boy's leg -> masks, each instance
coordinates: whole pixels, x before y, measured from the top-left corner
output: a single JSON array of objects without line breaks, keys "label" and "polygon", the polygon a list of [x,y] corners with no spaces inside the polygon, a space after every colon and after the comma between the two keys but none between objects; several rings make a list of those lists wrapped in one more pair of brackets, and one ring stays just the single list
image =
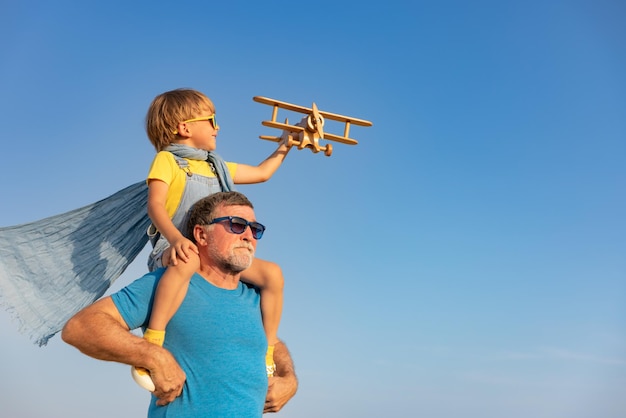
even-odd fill
[{"label": "boy's leg", "polygon": [[200,263],[198,255],[193,252],[188,261],[189,262],[180,262],[175,266],[169,266],[164,273],[158,283],[149,322],[148,329],[155,331],[164,331],[168,323],[180,306],[186,295],[191,277],[196,272]]},{"label": "boy's leg", "polygon": [[[155,296],[148,327],[143,336],[147,341],[160,346],[164,345],[165,331],[167,325],[182,303],[186,295],[191,277],[197,270],[200,264],[199,257],[194,253],[186,263],[181,262],[174,266],[168,267],[160,279],[156,289]],[[132,367],[132,376],[139,385],[151,391],[154,391],[154,385],[149,377],[149,371],[142,368]]]},{"label": "boy's leg", "polygon": [[277,334],[282,312],[284,280],[281,269],[277,264],[267,261],[261,259],[255,258],[251,266],[242,273],[242,281],[259,287],[261,296],[261,309],[264,329],[268,340],[268,350],[266,356],[266,364],[268,376],[272,376],[275,369],[273,358],[274,345],[278,342]]}]

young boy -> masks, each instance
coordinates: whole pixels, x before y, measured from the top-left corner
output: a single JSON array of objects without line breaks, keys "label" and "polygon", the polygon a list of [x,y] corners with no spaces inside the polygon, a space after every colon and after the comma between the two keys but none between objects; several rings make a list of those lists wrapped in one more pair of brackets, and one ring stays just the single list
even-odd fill
[{"label": "young boy", "polygon": [[[166,326],[184,299],[191,277],[199,266],[198,249],[183,233],[189,208],[199,199],[213,193],[231,189],[233,184],[251,184],[267,181],[281,165],[291,148],[282,142],[271,155],[257,166],[231,163],[226,163],[213,153],[219,129],[215,117],[215,107],[209,98],[200,92],[189,89],[179,89],[163,93],[155,98],[149,108],[146,118],[146,132],[157,153],[148,175],[148,213],[152,221],[151,238],[154,247],[148,263],[151,271],[159,267],[168,267],[158,285],[148,325],[143,337],[154,344],[163,345]],[[252,265],[242,274],[242,280],[259,288],[261,293],[261,308],[264,327],[268,342],[266,362],[268,376],[272,376],[275,368],[273,360],[273,347],[277,341],[277,332],[282,309],[282,290],[284,281],[280,267],[274,263],[255,258]],[[235,233],[244,233],[247,226],[251,227],[254,239],[259,239],[264,232],[233,218],[219,221]],[[149,375],[147,370],[133,368],[133,376],[140,385]]]}]

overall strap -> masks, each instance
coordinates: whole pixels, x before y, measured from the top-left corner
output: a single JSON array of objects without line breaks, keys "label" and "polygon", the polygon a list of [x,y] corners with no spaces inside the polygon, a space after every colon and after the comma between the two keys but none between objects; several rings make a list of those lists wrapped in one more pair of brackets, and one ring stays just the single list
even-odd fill
[{"label": "overall strap", "polygon": [[192,174],[190,170],[188,161],[186,159],[179,156],[175,154],[170,152],[173,156],[180,169],[181,169],[186,172],[187,176],[191,178]]},{"label": "overall strap", "polygon": [[164,150],[183,158],[207,161],[213,169],[223,191],[227,191],[234,190],[234,183],[227,166],[224,160],[216,153],[198,149],[180,144],[171,144],[164,149]]}]

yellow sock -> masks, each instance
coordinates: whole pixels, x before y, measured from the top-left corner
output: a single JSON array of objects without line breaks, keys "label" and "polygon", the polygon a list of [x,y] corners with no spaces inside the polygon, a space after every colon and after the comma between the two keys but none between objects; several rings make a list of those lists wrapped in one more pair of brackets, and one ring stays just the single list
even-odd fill
[{"label": "yellow sock", "polygon": [[274,347],[273,345],[269,345],[266,354],[266,366],[267,376],[270,377],[274,376],[274,372],[276,371],[276,366],[273,359]]},{"label": "yellow sock", "polygon": [[152,329],[147,328],[143,336],[144,339],[151,343],[162,347],[164,342],[165,332],[165,331],[152,330]]}]

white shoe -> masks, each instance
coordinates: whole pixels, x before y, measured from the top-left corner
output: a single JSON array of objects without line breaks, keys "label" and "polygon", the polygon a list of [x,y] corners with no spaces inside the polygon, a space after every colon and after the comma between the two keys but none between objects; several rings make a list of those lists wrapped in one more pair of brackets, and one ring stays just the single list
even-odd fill
[{"label": "white shoe", "polygon": [[145,369],[131,366],[131,374],[136,383],[143,388],[151,392],[155,392],[155,387],[154,383],[151,378],[149,371]]}]

